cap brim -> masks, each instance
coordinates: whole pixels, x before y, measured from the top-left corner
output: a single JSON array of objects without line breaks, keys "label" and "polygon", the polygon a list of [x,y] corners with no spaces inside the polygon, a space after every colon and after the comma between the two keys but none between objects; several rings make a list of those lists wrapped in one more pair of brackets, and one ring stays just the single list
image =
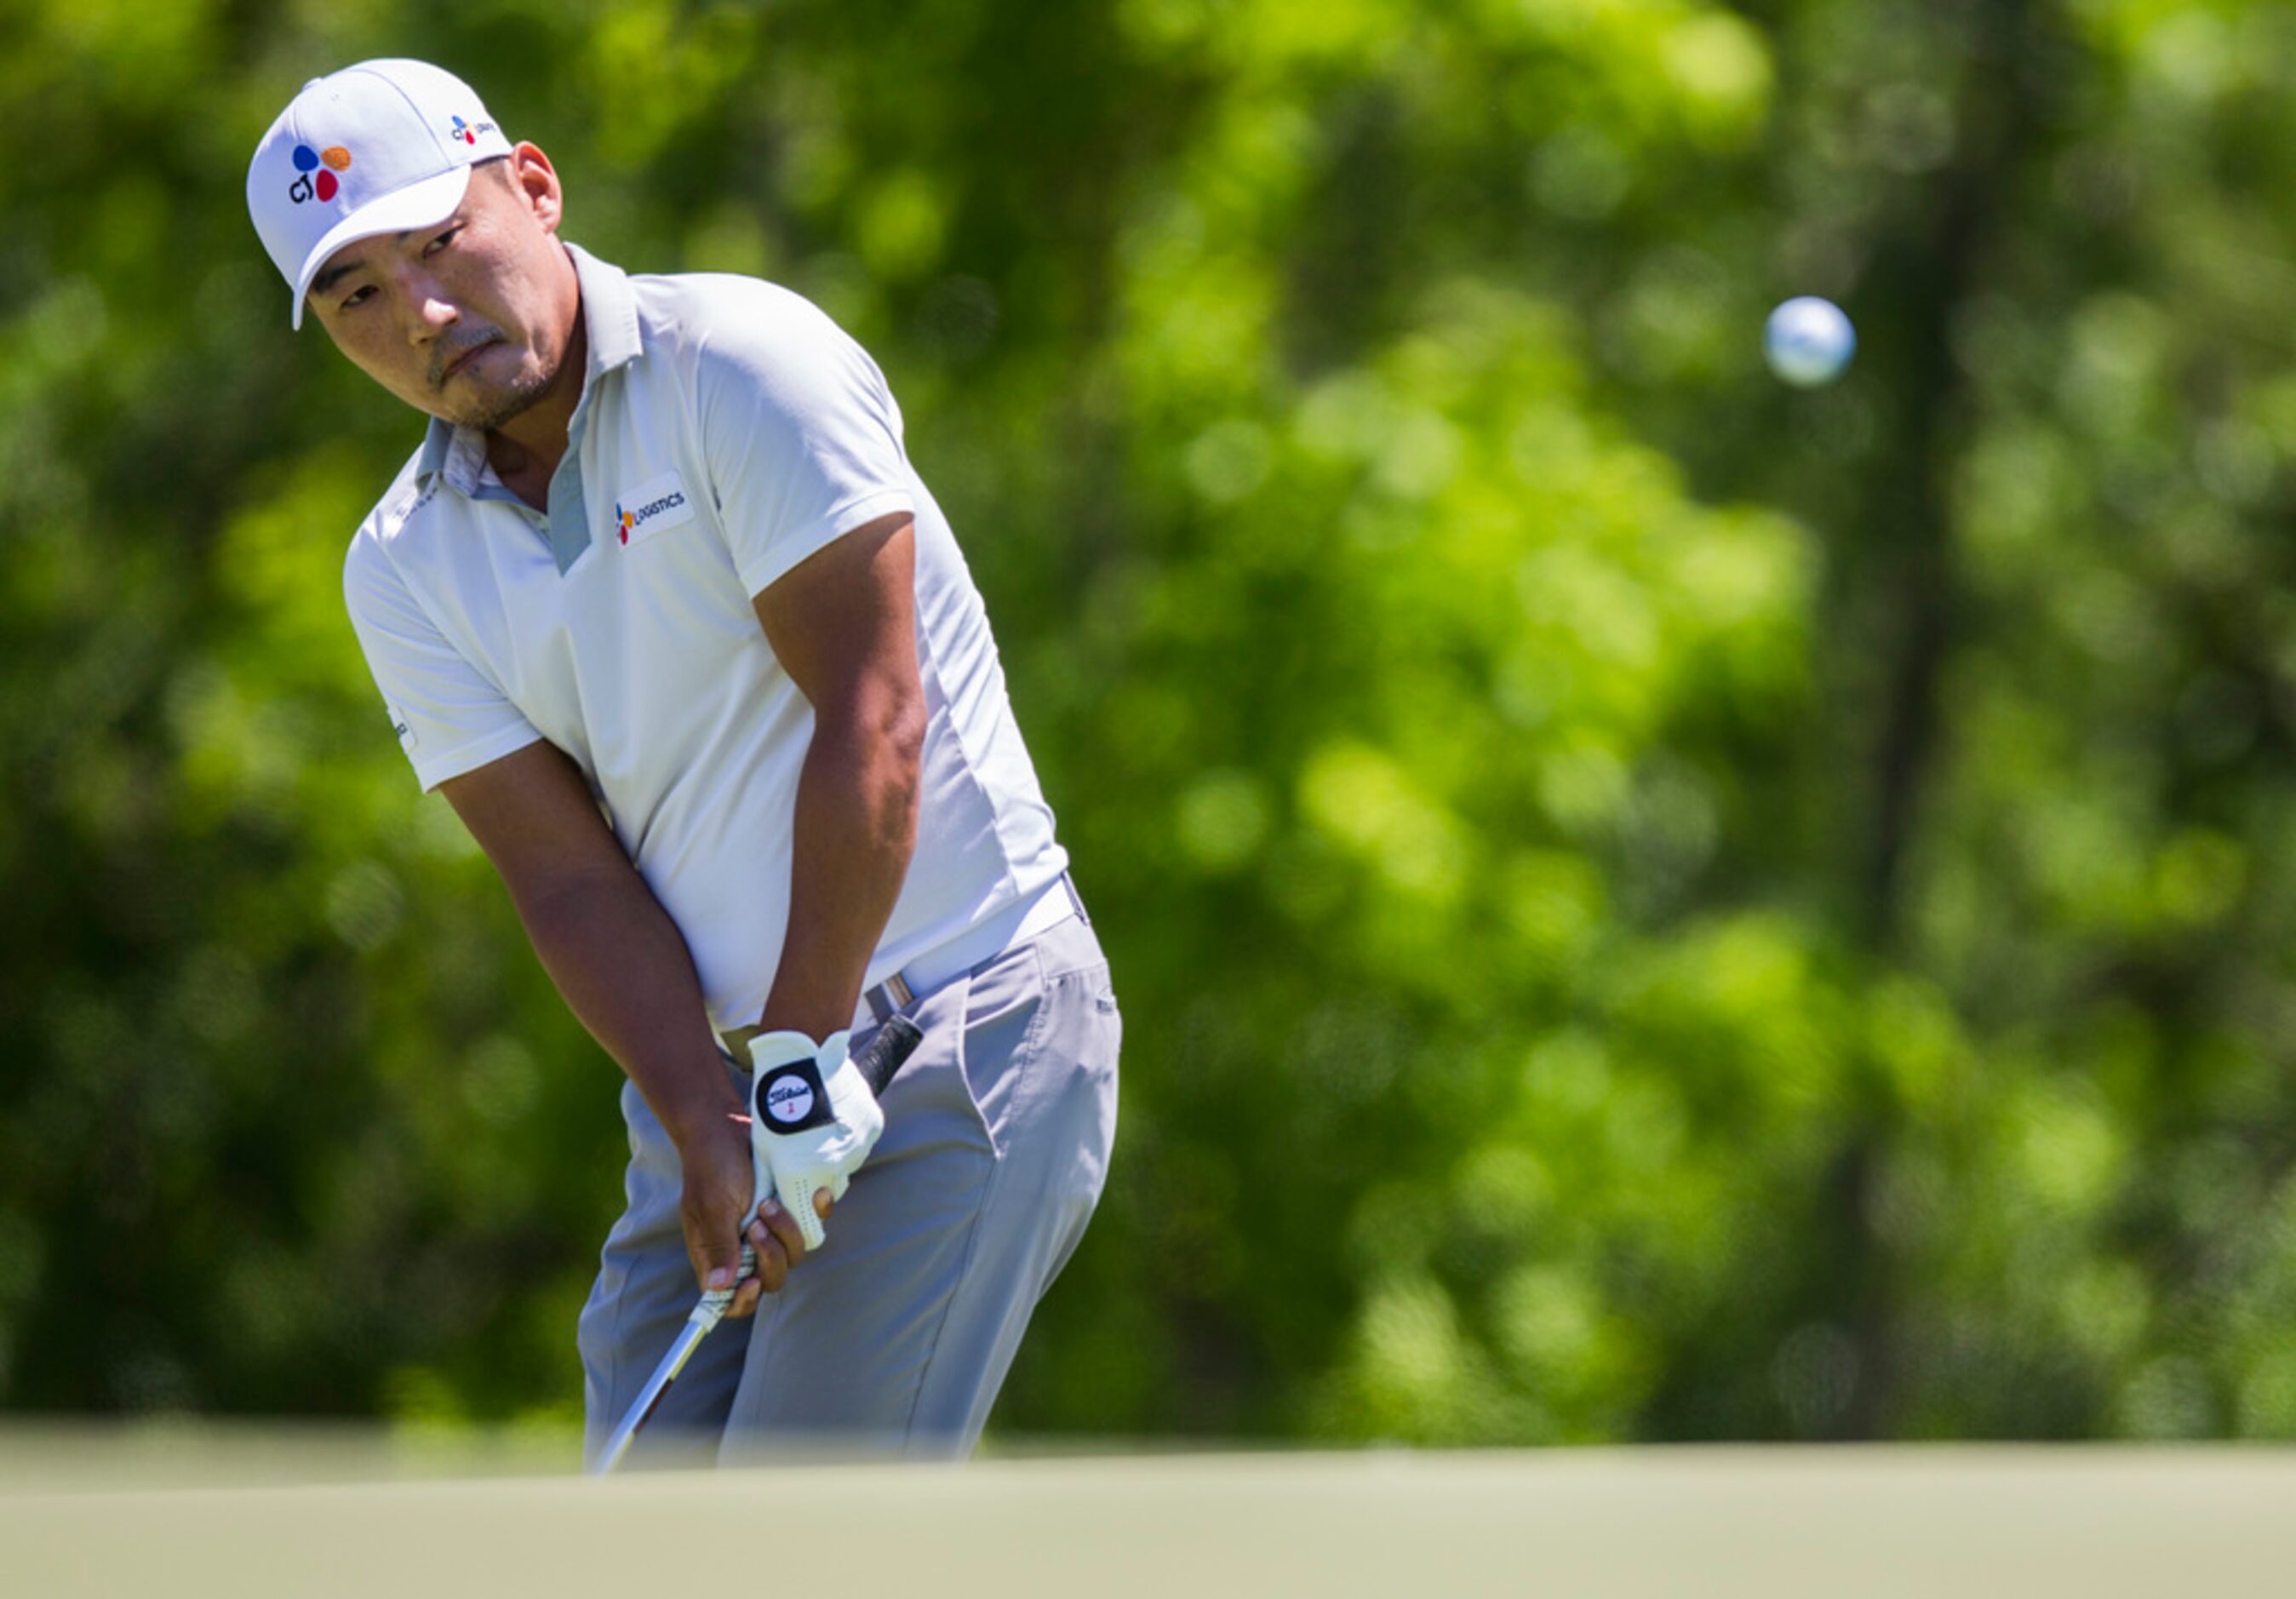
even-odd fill
[{"label": "cap brim", "polygon": [[450,216],[463,200],[472,168],[464,164],[395,191],[350,213],[318,240],[305,259],[294,286],[291,315],[291,326],[299,331],[309,284],[332,256],[348,243],[381,234],[431,226]]}]

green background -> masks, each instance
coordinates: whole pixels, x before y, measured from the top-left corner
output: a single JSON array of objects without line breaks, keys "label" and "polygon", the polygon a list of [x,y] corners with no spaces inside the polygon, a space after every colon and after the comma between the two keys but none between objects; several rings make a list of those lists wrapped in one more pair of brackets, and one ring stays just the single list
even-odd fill
[{"label": "green background", "polygon": [[[258,1413],[557,1424],[579,1410],[572,1325],[620,1190],[615,1070],[565,1015],[444,802],[417,797],[341,613],[343,545],[421,430],[288,311],[242,207],[253,142],[306,78],[372,54],[422,54],[464,75],[567,178],[570,237],[634,271],[754,271],[813,296],[879,357],[991,607],[1018,711],[1113,964],[1128,1027],[1119,1153],[1100,1216],[1012,1374],[999,1432],[1467,1442],[1869,1437],[2296,1436],[2296,12],[2166,0],[1179,0],[391,4],[0,0],[0,1406],[15,1412]],[[1759,365],[1766,308],[1798,291],[1841,299],[1863,342],[1843,382],[1799,394]]]}]

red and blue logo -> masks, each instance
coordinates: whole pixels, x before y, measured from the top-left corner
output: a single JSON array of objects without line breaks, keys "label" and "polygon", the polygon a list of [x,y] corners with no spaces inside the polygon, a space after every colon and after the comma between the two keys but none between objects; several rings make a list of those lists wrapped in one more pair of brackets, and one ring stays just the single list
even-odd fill
[{"label": "red and blue logo", "polygon": [[292,151],[291,159],[298,175],[289,189],[291,201],[299,204],[314,198],[323,202],[332,201],[340,190],[339,174],[347,170],[352,163],[351,152],[338,144],[316,151],[308,145],[298,144]]},{"label": "red and blue logo", "polygon": [[[641,486],[633,495],[640,497],[660,488],[664,491],[649,500],[644,499],[627,509],[619,500],[613,508],[619,542],[627,547],[646,525],[687,506],[687,502],[674,473]],[[657,525],[664,527],[676,525],[692,513],[686,511],[685,515],[671,516]]]},{"label": "red and blue logo", "polygon": [[467,145],[475,145],[477,133],[460,115],[454,115],[451,119],[450,136],[460,140]]}]

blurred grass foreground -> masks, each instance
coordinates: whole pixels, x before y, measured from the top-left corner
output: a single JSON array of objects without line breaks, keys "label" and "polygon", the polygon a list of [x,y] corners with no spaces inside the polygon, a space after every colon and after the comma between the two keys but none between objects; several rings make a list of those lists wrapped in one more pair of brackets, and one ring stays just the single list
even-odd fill
[{"label": "blurred grass foreground", "polygon": [[[0,1533],[12,1594],[135,1599],[154,1592],[234,1599],[529,1594],[620,1599],[671,1580],[736,1581],[737,1562],[795,1592],[832,1591],[860,1576],[881,1590],[996,1599],[1021,1593],[1389,1595],[1433,1587],[1446,1595],[1730,1599],[1931,1599],[1938,1594],[2017,1594],[2033,1599],[2149,1599],[2176,1592],[2252,1599],[2284,1594],[2296,1548],[2296,1462],[2276,1451],[1832,1448],[1218,1456],[991,1462],[965,1468],[857,1466],[761,1472],[656,1473],[602,1482],[518,1479],[342,1483],[228,1489],[115,1480],[105,1490],[26,1489],[14,1478],[12,1437],[0,1442]],[[311,1461],[310,1444],[272,1439],[275,1467]]]},{"label": "blurred grass foreground", "polygon": [[[15,1414],[377,1417],[428,1426],[565,1425],[579,1402],[571,1338],[623,1161],[612,1069],[563,1014],[453,817],[414,792],[340,612],[343,544],[419,430],[286,310],[242,209],[252,141],[307,77],[365,55],[422,53],[462,71],[567,177],[570,236],[630,269],[756,271],[815,297],[879,357],[990,604],[1026,730],[1112,959],[1128,1019],[1122,1136],[1103,1212],[1024,1349],[996,1424],[1005,1433],[1481,1444],[1720,1439],[2296,1438],[2296,10],[2177,0],[1227,0],[473,4],[446,7],[9,0],[0,13],[0,1406]],[[1846,305],[1862,348],[1841,383],[1791,393],[1759,366],[1764,310],[1800,291]],[[77,1510],[10,1503],[10,1551],[78,1526],[106,1561],[140,1557]],[[664,1573],[686,1541],[581,1531],[567,1546]],[[1529,1491],[1498,1524],[1582,1547],[1570,1517]]]}]

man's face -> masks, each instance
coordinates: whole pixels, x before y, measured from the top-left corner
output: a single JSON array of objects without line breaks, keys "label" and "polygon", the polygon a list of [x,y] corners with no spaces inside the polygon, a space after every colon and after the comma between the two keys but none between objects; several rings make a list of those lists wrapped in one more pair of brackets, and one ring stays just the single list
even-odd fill
[{"label": "man's face", "polygon": [[529,408],[552,390],[572,340],[580,301],[570,262],[555,239],[562,193],[546,158],[532,144],[521,144],[512,156],[474,168],[462,204],[435,226],[356,241],[332,255],[311,283],[309,306],[343,354],[386,390],[422,411],[459,425],[491,430]]}]

